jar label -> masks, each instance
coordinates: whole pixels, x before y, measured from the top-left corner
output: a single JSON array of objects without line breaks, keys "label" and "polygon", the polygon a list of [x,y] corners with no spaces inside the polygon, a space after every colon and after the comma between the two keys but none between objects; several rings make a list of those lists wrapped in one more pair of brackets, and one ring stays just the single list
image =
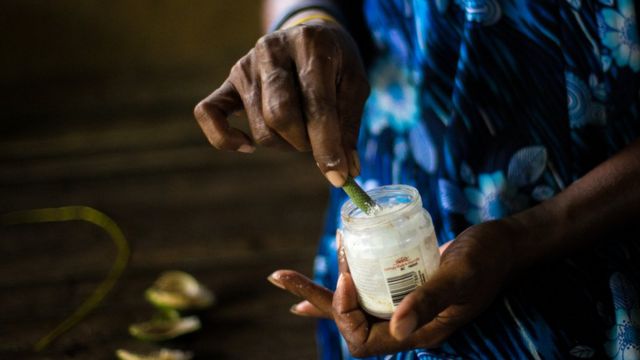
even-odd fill
[{"label": "jar label", "polygon": [[400,303],[405,296],[426,282],[426,270],[421,255],[420,246],[416,247],[390,257],[381,258],[379,262],[387,288],[394,310]]},{"label": "jar label", "polygon": [[359,258],[357,259],[350,259],[349,263],[350,271],[353,277],[357,290],[359,301],[364,308],[374,313],[390,313],[392,310],[391,305],[386,296],[387,291],[384,284],[381,280],[379,272],[379,262],[374,259]]}]

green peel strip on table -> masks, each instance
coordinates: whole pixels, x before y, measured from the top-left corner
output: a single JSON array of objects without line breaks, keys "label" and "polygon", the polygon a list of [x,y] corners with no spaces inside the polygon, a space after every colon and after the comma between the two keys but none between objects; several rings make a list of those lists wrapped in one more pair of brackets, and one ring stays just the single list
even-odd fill
[{"label": "green peel strip on table", "polygon": [[81,305],[68,317],[47,334],[37,341],[34,347],[37,352],[44,349],[58,337],[69,330],[78,323],[87,315],[94,310],[112,289],[125,269],[130,255],[130,247],[124,235],[115,222],[102,212],[86,206],[67,206],[58,208],[47,208],[18,211],[0,215],[0,224],[5,225],[31,224],[36,223],[74,221],[86,221],[99,227],[109,235],[117,249],[117,255],[107,276]]}]

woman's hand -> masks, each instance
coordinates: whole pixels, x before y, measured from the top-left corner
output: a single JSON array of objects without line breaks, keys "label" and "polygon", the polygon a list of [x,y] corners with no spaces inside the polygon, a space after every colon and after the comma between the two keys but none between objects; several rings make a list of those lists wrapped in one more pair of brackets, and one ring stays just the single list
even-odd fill
[{"label": "woman's hand", "polygon": [[473,319],[489,306],[518,265],[513,243],[525,234],[521,224],[509,219],[505,219],[481,224],[469,228],[443,249],[440,266],[434,275],[423,285],[407,296],[398,307],[390,322],[377,319],[365,313],[358,305],[355,287],[343,256],[339,256],[340,274],[335,294],[328,290],[315,284],[303,275],[291,270],[280,270],[273,273],[268,279],[278,286],[306,300],[292,307],[292,312],[303,316],[324,317],[334,319],[352,354],[357,357],[386,354],[408,349],[436,347],[459,328]]},{"label": "woman's hand", "polygon": [[[255,151],[255,144],[282,149],[305,151],[311,150],[320,169],[334,186],[342,186],[348,174],[355,176],[359,173],[359,160],[355,151],[363,107],[370,90],[366,75],[356,44],[344,28],[333,22],[316,19],[311,22],[271,33],[260,38],[254,47],[232,67],[229,77],[220,87],[196,106],[194,113],[198,122],[209,141],[215,148],[249,153]],[[251,131],[251,136],[229,125],[227,116],[242,109],[246,111]]]}]

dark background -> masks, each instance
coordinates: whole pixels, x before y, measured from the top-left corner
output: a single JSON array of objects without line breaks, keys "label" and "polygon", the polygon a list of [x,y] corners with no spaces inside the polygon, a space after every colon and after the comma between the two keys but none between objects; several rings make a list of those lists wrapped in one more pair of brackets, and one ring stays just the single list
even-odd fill
[{"label": "dark background", "polygon": [[313,321],[293,317],[287,309],[297,300],[268,284],[265,278],[276,268],[293,268],[310,274],[327,195],[325,183],[308,154],[282,153],[261,149],[252,155],[217,152],[208,145],[191,114],[195,104],[219,85],[232,65],[259,37],[259,0],[173,0],[58,0],[54,1],[14,0],[0,3],[0,213],[31,208],[85,205],[102,210],[119,224],[133,248],[130,264],[117,286],[100,307],[41,354],[34,354],[29,347],[74,310],[106,275],[116,254],[113,244],[96,226],[79,222],[0,227],[0,359],[113,359],[115,349],[150,350],[160,346],[131,339],[127,332],[128,324],[150,318],[152,311],[142,294],[162,270],[179,269],[191,272],[216,293],[219,304],[202,315],[203,331],[164,345],[193,351],[199,359],[238,359],[251,358],[306,359],[315,357]]}]

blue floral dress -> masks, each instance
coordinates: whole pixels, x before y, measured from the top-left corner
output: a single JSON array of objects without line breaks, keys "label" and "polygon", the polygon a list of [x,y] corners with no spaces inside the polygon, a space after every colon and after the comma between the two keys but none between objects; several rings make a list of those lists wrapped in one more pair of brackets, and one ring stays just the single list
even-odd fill
[{"label": "blue floral dress", "polygon": [[[636,17],[637,3],[625,0],[365,0],[363,9],[377,52],[369,72],[373,91],[366,105],[359,144],[363,170],[358,180],[365,188],[395,183],[408,184],[417,187],[436,227],[440,244],[452,239],[468,226],[517,212],[550,198],[640,135],[639,91],[640,87],[640,50]],[[601,359],[640,359],[640,305],[636,284],[640,284],[640,239],[628,242],[614,242],[588,256],[564,259],[510,286],[481,317],[456,333],[441,349],[433,350],[418,349],[379,357],[386,359]],[[316,281],[334,289],[337,276],[335,230],[339,223],[339,210],[346,197],[339,191],[332,191],[325,232],[315,264]],[[322,320],[319,327],[318,338],[323,359],[351,358],[333,322]]]}]

